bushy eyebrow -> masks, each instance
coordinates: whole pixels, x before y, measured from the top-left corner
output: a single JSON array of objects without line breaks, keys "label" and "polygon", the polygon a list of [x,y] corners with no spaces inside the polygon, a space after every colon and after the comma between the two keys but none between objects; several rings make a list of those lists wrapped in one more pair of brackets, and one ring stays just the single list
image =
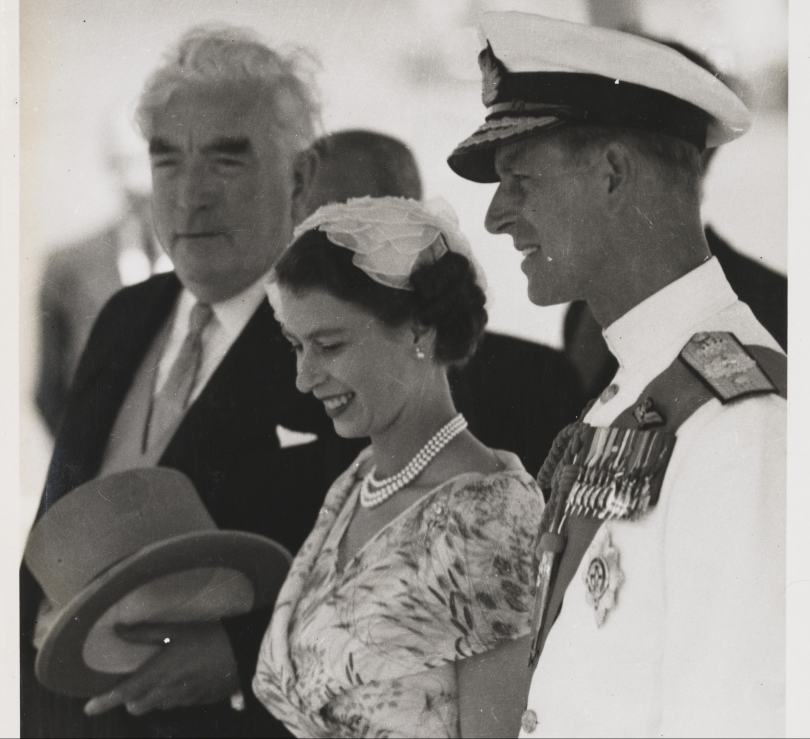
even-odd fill
[{"label": "bushy eyebrow", "polygon": [[[252,146],[250,140],[246,137],[221,137],[214,140],[201,149],[205,153],[216,153],[232,155],[237,155],[246,154],[252,151]],[[150,155],[156,155],[178,153],[182,150],[180,147],[162,138],[157,137],[150,140],[149,149]]]},{"label": "bushy eyebrow", "polygon": [[163,154],[176,153],[180,151],[179,147],[170,143],[164,139],[158,138],[152,138],[149,143],[149,155],[158,155]]},{"label": "bushy eyebrow", "polygon": [[246,137],[222,137],[216,139],[201,149],[208,154],[209,152],[233,155],[245,154],[248,153],[253,149],[250,140]]}]

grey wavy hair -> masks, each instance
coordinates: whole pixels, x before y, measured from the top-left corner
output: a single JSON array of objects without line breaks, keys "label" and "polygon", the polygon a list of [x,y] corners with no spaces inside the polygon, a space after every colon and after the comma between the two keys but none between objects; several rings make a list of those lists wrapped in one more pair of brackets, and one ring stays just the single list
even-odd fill
[{"label": "grey wavy hair", "polygon": [[262,99],[273,103],[268,106],[270,124],[284,151],[290,156],[306,149],[311,145],[320,129],[320,104],[314,83],[315,59],[309,52],[299,48],[282,53],[269,47],[260,36],[251,29],[222,24],[205,24],[189,29],[166,54],[164,63],[148,78],[135,113],[135,121],[147,140],[151,137],[155,116],[168,102],[173,92],[180,86],[191,82],[232,83],[253,83],[260,92]]}]

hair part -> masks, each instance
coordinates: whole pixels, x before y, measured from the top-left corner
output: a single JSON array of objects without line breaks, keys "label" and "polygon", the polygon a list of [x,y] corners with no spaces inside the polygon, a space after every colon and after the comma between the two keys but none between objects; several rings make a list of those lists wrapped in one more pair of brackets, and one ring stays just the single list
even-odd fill
[{"label": "hair part", "polygon": [[487,318],[484,292],[476,282],[474,268],[467,258],[455,252],[448,252],[435,262],[418,267],[410,277],[414,290],[396,289],[376,282],[352,262],[354,253],[349,249],[333,244],[322,230],[312,230],[304,233],[289,247],[275,267],[279,285],[289,289],[295,294],[302,295],[314,290],[322,290],[341,300],[359,306],[387,326],[397,328],[412,320],[426,329],[436,329],[435,356],[439,363],[452,367],[463,366],[474,354],[483,339]]},{"label": "hair part", "polygon": [[284,54],[272,49],[251,29],[222,24],[206,24],[189,29],[166,54],[164,62],[148,79],[136,110],[136,121],[146,139],[151,138],[155,117],[168,103],[173,93],[182,86],[195,83],[222,84],[251,84],[257,91],[257,101],[265,104],[272,129],[285,153],[291,157],[310,146],[320,126],[320,103],[314,90],[314,57],[302,49],[294,49]]}]

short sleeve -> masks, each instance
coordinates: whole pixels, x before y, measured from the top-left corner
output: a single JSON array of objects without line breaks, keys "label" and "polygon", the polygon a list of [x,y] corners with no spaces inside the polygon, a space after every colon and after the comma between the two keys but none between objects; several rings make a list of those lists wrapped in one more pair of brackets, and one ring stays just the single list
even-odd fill
[{"label": "short sleeve", "polygon": [[535,588],[532,572],[533,554],[544,504],[540,490],[529,476],[525,473],[493,476],[471,481],[450,491],[444,499],[433,504],[434,515],[442,519],[441,532],[432,542],[432,555],[424,572],[426,590],[432,591],[433,600],[445,604],[444,619],[454,638],[452,659],[459,660],[488,651],[503,643],[528,635]]}]

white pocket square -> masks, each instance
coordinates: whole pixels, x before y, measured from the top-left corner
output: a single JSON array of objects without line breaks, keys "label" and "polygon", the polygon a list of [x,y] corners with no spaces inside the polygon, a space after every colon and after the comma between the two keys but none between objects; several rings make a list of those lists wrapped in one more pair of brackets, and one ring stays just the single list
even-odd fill
[{"label": "white pocket square", "polygon": [[311,443],[318,440],[317,434],[294,431],[277,424],[276,432],[281,448],[287,448]]}]

